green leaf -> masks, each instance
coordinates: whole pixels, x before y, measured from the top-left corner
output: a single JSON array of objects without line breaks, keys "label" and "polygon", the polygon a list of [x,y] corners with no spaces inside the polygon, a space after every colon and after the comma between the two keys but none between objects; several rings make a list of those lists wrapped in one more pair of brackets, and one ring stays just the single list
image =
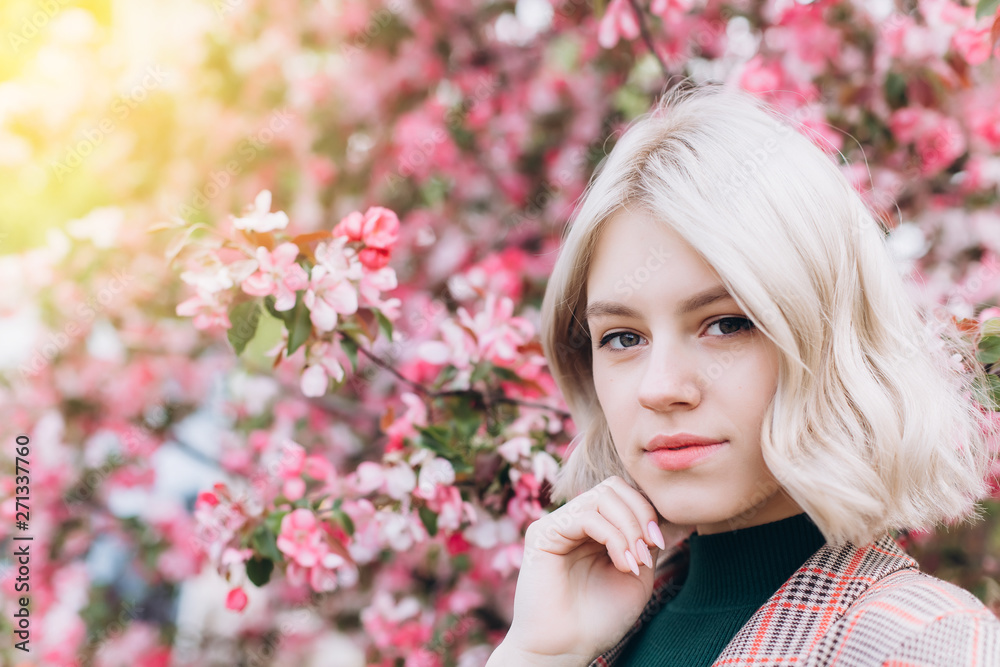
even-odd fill
[{"label": "green leaf", "polygon": [[292,314],[287,322],[289,330],[289,338],[287,352],[290,357],[308,339],[312,332],[312,325],[309,311],[302,300],[302,292],[298,292],[294,308],[290,311]]},{"label": "green leaf", "polygon": [[503,380],[515,382],[523,382],[522,378],[514,371],[505,367],[494,366],[493,371],[498,378]]},{"label": "green leaf", "polygon": [[483,380],[493,373],[494,369],[494,365],[488,362],[483,362],[475,367],[473,372],[470,377],[469,384],[474,384]]},{"label": "green leaf", "polygon": [[274,562],[268,558],[260,558],[255,556],[246,562],[246,570],[248,578],[254,585],[260,587],[268,583],[274,568]]},{"label": "green leaf", "polygon": [[975,15],[977,20],[986,16],[991,16],[995,14],[1000,6],[1000,0],[979,0],[976,7],[976,13]]},{"label": "green leaf", "polygon": [[425,506],[421,506],[418,511],[420,518],[431,537],[435,536],[437,532],[437,515],[431,510]]},{"label": "green leaf", "polygon": [[255,552],[266,558],[276,561],[282,560],[282,556],[276,545],[276,532],[266,525],[260,525],[255,530],[251,538],[251,545]]},{"label": "green leaf", "polygon": [[906,106],[907,100],[906,94],[907,88],[906,78],[897,72],[891,71],[886,76],[884,87],[886,98],[892,108],[898,108]]},{"label": "green leaf", "polygon": [[348,514],[342,510],[338,509],[333,512],[333,516],[349,536],[353,536],[355,529],[355,527],[352,520]]},{"label": "green leaf", "polygon": [[984,364],[993,364],[1000,360],[1000,336],[994,336],[984,336],[980,341],[978,345],[977,356],[978,361]]},{"label": "green leaf", "polygon": [[988,388],[992,401],[992,409],[996,411],[1000,411],[1000,377],[990,374],[987,377],[989,387]]},{"label": "green leaf", "polygon": [[283,321],[287,324],[289,316],[289,311],[279,311],[275,308],[276,300],[275,296],[268,296],[264,298],[264,304],[267,311],[274,317]]},{"label": "green leaf", "polygon": [[243,353],[244,362],[248,367],[265,372],[271,372],[274,357],[267,355],[280,343],[285,326],[281,319],[273,317],[266,308],[260,308],[259,313],[259,319],[256,332],[252,340],[248,342]]},{"label": "green leaf", "polygon": [[378,321],[379,327],[386,339],[390,341],[392,340],[393,326],[387,317],[378,309],[372,309]]},{"label": "green leaf", "polygon": [[356,373],[357,369],[358,347],[352,338],[341,336],[340,341],[341,347],[347,355],[352,365],[352,371]]},{"label": "green leaf", "polygon": [[237,355],[242,354],[246,346],[255,336],[260,318],[261,311],[259,302],[254,300],[237,304],[230,309],[229,315],[232,326],[227,332],[227,336]]},{"label": "green leaf", "polygon": [[449,458],[455,456],[449,446],[448,437],[448,431],[442,426],[436,425],[427,427],[416,427],[422,436],[418,439],[419,446],[430,450],[444,457]]},{"label": "green leaf", "polygon": [[278,534],[280,531],[280,526],[283,519],[289,512],[287,511],[278,511],[266,517],[265,524],[274,534]]}]

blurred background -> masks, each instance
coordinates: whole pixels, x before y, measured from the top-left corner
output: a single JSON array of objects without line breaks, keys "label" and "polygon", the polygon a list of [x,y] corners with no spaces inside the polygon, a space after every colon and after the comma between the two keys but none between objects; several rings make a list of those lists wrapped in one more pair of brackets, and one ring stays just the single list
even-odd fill
[{"label": "blurred background", "polygon": [[[547,486],[575,431],[545,367],[536,338],[540,298],[573,205],[622,128],[680,76],[744,87],[791,115],[843,170],[890,230],[888,241],[916,301],[936,316],[981,322],[1000,315],[1000,97],[997,2],[796,0],[527,0],[486,2],[447,0],[6,0],[0,7],[0,632],[4,665],[483,665],[508,625],[524,527],[549,507]],[[286,211],[289,236],[312,243],[351,213],[382,206],[399,216],[391,260],[399,303],[385,309],[396,331],[357,361],[345,380],[318,396],[302,387],[302,368],[322,363],[318,346],[274,357],[289,338],[280,318],[264,312],[239,356],[225,327],[179,314],[177,306],[201,289],[218,296],[234,283],[210,256],[235,238],[231,216],[248,215],[263,190],[271,194],[264,211]],[[967,588],[1000,613],[1000,494],[996,486],[979,522],[899,537],[925,570]],[[333,583],[296,580],[293,552],[277,544],[284,507],[295,507],[287,481],[308,474],[307,498],[339,498],[328,532],[361,568]],[[30,653],[15,649],[17,500],[16,438],[30,442]],[[482,402],[422,405],[415,384],[451,391],[505,392],[481,420]],[[429,450],[445,467],[450,504],[419,496]],[[995,375],[999,349],[980,358]],[[455,425],[427,440],[427,424]],[[507,347],[485,343],[493,331]]]}]

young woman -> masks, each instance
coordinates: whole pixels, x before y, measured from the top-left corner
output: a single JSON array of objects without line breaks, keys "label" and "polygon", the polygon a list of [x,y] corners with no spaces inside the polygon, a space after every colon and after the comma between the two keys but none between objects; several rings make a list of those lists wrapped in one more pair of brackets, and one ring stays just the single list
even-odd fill
[{"label": "young woman", "polygon": [[579,429],[578,443],[566,460],[552,496],[567,503],[529,526],[510,630],[488,665],[849,665],[999,666],[1000,621],[969,592],[924,573],[893,541],[890,530],[923,528],[975,514],[975,502],[985,496],[990,443],[996,430],[970,396],[983,373],[954,330],[933,329],[912,305],[883,241],[883,230],[831,158],[753,96],[716,85],[678,87],[624,133],[591,182],[578,208],[547,288],[541,314],[544,351]]}]

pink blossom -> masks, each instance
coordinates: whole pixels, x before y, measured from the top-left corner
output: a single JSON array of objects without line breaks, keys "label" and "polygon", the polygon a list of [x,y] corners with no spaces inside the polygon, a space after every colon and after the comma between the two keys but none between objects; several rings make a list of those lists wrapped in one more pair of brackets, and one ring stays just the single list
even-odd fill
[{"label": "pink blossom", "polygon": [[421,496],[427,499],[427,507],[438,515],[437,522],[438,529],[445,532],[457,531],[466,520],[470,524],[476,521],[475,511],[471,504],[463,500],[460,490],[456,486],[444,485],[436,485],[430,493],[421,492]]},{"label": "pink blossom", "polygon": [[385,481],[385,477],[382,466],[378,463],[370,461],[360,462],[351,476],[354,488],[358,494],[369,494],[381,490]]},{"label": "pink blossom", "polygon": [[297,477],[301,475],[303,470],[306,457],[306,450],[299,444],[287,438],[282,443],[280,449],[280,456],[276,473],[281,479],[289,479]]},{"label": "pink blossom", "polygon": [[762,55],[757,55],[747,62],[739,79],[740,86],[746,90],[755,94],[760,94],[773,91],[781,87],[784,77],[783,71],[779,62],[775,61],[766,64]]},{"label": "pink blossom", "polygon": [[413,491],[416,486],[416,475],[410,465],[406,463],[400,463],[398,464],[386,467],[383,471],[385,476],[385,492],[391,497],[398,500],[403,500]]},{"label": "pink blossom", "polygon": [[968,27],[957,30],[952,38],[952,46],[956,52],[972,66],[980,65],[989,59],[993,46],[990,36],[990,25],[979,27]]},{"label": "pink blossom", "polygon": [[986,106],[978,107],[969,112],[968,117],[970,128],[977,139],[981,139],[993,151],[1000,151],[1000,108],[994,103]]},{"label": "pink blossom", "polygon": [[270,190],[263,190],[257,195],[253,206],[246,216],[232,219],[232,223],[235,228],[242,230],[256,232],[269,232],[285,228],[289,221],[288,216],[283,212],[270,212],[272,197]]},{"label": "pink blossom", "polygon": [[370,248],[388,250],[397,242],[399,233],[399,221],[396,213],[389,209],[379,206],[374,206],[367,209],[363,215],[356,210],[343,218],[334,228],[332,232],[333,236],[343,236],[350,241],[360,241]]},{"label": "pink blossom", "polygon": [[920,172],[924,176],[936,174],[952,163],[966,151],[966,142],[964,134],[958,121],[950,117],[941,117],[918,137],[916,143],[916,148],[921,160]]},{"label": "pink blossom", "polygon": [[398,241],[400,223],[396,213],[389,209],[379,206],[372,206],[365,212],[362,223],[362,239],[367,247],[385,250],[389,250]]},{"label": "pink blossom", "polygon": [[333,466],[328,460],[321,456],[315,455],[311,455],[306,458],[303,468],[303,473],[318,481],[327,481],[337,474]]},{"label": "pink blossom", "polygon": [[408,652],[404,665],[404,667],[442,667],[443,663],[440,654],[425,648],[416,648],[415,650]]},{"label": "pink blossom", "polygon": [[397,512],[384,511],[380,510],[375,517],[378,524],[380,541],[397,552],[408,551],[416,544],[423,541],[427,538],[427,534],[420,519],[412,514],[401,514]]},{"label": "pink blossom", "polygon": [[265,247],[258,247],[257,256],[259,267],[255,273],[243,281],[242,286],[243,291],[254,296],[276,296],[275,309],[279,311],[290,310],[295,304],[297,290],[304,289],[308,286],[308,276],[303,268],[295,261],[299,253],[298,246],[286,241],[270,252]]},{"label": "pink blossom", "polygon": [[693,6],[693,0],[652,0],[649,7],[651,13],[660,17],[670,25],[676,23],[683,14],[691,10]]},{"label": "pink blossom", "polygon": [[606,9],[598,28],[598,42],[601,47],[608,49],[613,48],[622,36],[626,39],[636,39],[640,33],[638,20],[633,9],[628,0],[612,0]]},{"label": "pink blossom", "polygon": [[989,319],[996,318],[1000,318],[1000,307],[989,307],[984,309],[979,313],[978,318],[980,322],[984,322]]},{"label": "pink blossom", "polygon": [[914,107],[904,107],[893,112],[889,119],[889,126],[894,136],[898,141],[905,142],[911,142],[917,137],[922,128],[928,124],[928,115],[925,109]]},{"label": "pink blossom", "polygon": [[313,512],[304,508],[299,508],[284,516],[280,526],[280,533],[277,539],[277,545],[278,549],[301,567],[308,568],[315,566],[329,550],[321,527]]},{"label": "pink blossom", "polygon": [[363,277],[363,269],[354,250],[346,247],[347,238],[339,237],[328,243],[321,243],[317,245],[315,252],[317,263],[313,268],[309,287],[304,296],[304,303],[310,310],[310,318],[319,331],[331,331],[337,326],[338,314],[346,315],[356,313],[358,306],[358,295],[355,283]]},{"label": "pink blossom", "polygon": [[390,254],[388,250],[377,248],[363,248],[359,253],[359,259],[363,266],[372,271],[376,271],[387,266],[390,258]]},{"label": "pink blossom", "polygon": [[384,431],[389,438],[387,450],[391,451],[402,447],[403,438],[417,436],[416,426],[427,426],[428,413],[426,404],[420,397],[411,392],[404,392],[400,395],[400,399],[406,406],[406,412],[394,420]]},{"label": "pink blossom", "polygon": [[195,295],[182,302],[176,306],[176,314],[183,317],[194,316],[193,323],[194,327],[199,330],[222,329],[227,330],[233,327],[228,315],[228,302],[231,295],[227,292],[210,292],[199,288]]},{"label": "pink blossom", "polygon": [[519,569],[523,560],[524,546],[523,544],[510,544],[500,547],[495,553],[490,565],[493,569],[500,573],[502,577],[506,578],[514,571]]},{"label": "pink blossom", "polygon": [[463,308],[458,309],[459,321],[468,329],[476,334],[479,358],[487,360],[497,365],[506,366],[514,362],[518,354],[518,347],[527,343],[534,334],[534,327],[525,318],[512,316],[514,305],[509,297],[496,298],[494,294],[487,294],[483,310],[473,317]]},{"label": "pink blossom", "polygon": [[355,242],[363,242],[364,216],[358,211],[353,211],[341,219],[331,232],[332,236],[344,236],[348,241]]},{"label": "pink blossom", "polygon": [[226,608],[238,612],[242,612],[247,605],[248,599],[246,594],[242,587],[235,587],[229,591],[226,600]]},{"label": "pink blossom", "polygon": [[455,479],[455,470],[449,460],[435,456],[421,463],[417,486],[420,495],[425,498],[433,496],[436,487],[440,485],[451,485]]},{"label": "pink blossom", "polygon": [[340,347],[339,339],[335,338],[333,342],[321,341],[310,346],[307,355],[307,364],[300,378],[300,388],[304,396],[314,397],[325,395],[331,378],[337,383],[342,382],[346,374],[342,363],[339,359],[346,356]]},{"label": "pink blossom", "polygon": [[531,447],[531,439],[525,436],[517,436],[509,440],[497,448],[498,453],[509,462],[513,463],[517,463],[520,458],[529,456]]},{"label": "pink blossom", "polygon": [[334,330],[338,322],[338,315],[349,315],[358,311],[358,292],[355,286],[341,275],[332,272],[324,265],[318,264],[312,268],[312,276],[309,287],[304,296],[303,301],[310,310],[310,319],[319,331],[325,332]]}]

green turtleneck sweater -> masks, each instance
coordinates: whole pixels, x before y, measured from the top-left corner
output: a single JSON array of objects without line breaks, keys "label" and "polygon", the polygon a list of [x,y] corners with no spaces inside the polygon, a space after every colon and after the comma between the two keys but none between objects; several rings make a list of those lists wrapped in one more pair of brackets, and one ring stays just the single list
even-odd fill
[{"label": "green turtleneck sweater", "polygon": [[690,538],[690,559],[688,571],[678,594],[666,603],[651,621],[630,640],[617,664],[623,667],[709,666],[746,622],[808,558],[826,542],[823,535],[807,515],[802,513],[778,521],[722,533],[706,535],[693,534]]}]

